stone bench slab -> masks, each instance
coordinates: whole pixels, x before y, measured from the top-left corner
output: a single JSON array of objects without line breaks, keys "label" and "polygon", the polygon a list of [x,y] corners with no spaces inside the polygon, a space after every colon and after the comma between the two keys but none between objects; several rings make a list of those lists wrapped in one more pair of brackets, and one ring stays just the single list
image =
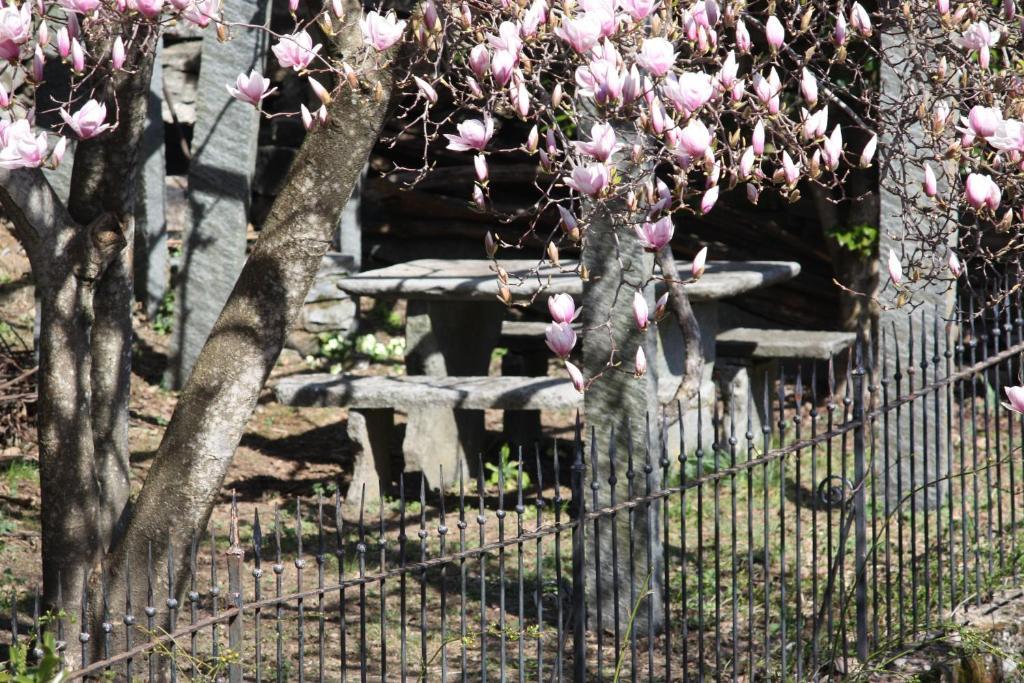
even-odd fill
[{"label": "stone bench slab", "polygon": [[[343,279],[337,286],[352,295],[392,298],[493,301],[498,294],[498,284],[492,261],[468,259],[421,259],[361,273]],[[788,280],[799,274],[800,266],[797,262],[775,261],[746,261],[730,262],[721,261],[708,264],[705,274],[696,282],[685,286],[691,302],[711,301],[742,294],[748,291]],[[535,273],[530,272],[538,266],[537,260],[502,260],[498,261],[509,274],[510,289],[515,300],[519,301],[533,296],[542,290],[544,296],[567,292],[577,298],[583,295],[583,283],[574,269],[575,263],[563,261],[561,270],[545,264]],[[680,263],[680,273],[689,273],[689,264]]]},{"label": "stone bench slab", "polygon": [[856,335],[850,332],[766,329],[749,328],[736,328],[719,333],[716,337],[717,355],[721,357],[768,359],[816,359],[827,360],[853,345]]},{"label": "stone bench slab", "polygon": [[582,397],[566,378],[538,377],[438,377],[416,376],[392,377],[379,376],[365,377],[340,376],[327,374],[309,374],[283,378],[273,388],[279,402],[293,406],[345,406],[357,409],[394,409],[400,411],[424,407],[477,410],[492,409],[515,410],[556,410],[582,407]]}]

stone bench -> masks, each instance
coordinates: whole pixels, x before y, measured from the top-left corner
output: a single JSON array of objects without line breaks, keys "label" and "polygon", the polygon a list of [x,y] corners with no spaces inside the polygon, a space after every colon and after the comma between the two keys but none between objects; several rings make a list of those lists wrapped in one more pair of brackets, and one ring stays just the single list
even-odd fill
[{"label": "stone bench", "polygon": [[[278,401],[289,406],[349,407],[348,436],[356,446],[352,482],[346,502],[358,508],[364,488],[367,502],[380,499],[381,480],[390,481],[390,455],[394,424],[394,412],[427,407],[460,411],[495,409],[518,411],[562,410],[582,407],[582,397],[566,378],[505,376],[499,377],[481,376],[477,377],[387,376],[354,377],[325,374],[306,374],[283,378],[276,383],[274,391]],[[429,462],[409,462],[406,469],[443,468],[444,479],[450,483],[456,475],[460,459],[456,452],[434,452]],[[407,427],[406,442],[423,437]],[[440,471],[427,478],[431,481],[441,481]]]},{"label": "stone bench", "polygon": [[[736,433],[739,438],[747,432],[747,397],[751,394],[755,408],[754,414],[750,416],[754,434],[758,436],[765,419],[763,399],[766,379],[774,374],[779,360],[794,360],[828,361],[853,346],[857,335],[851,332],[744,328],[735,328],[718,333],[715,340],[718,363],[716,368],[721,395],[726,403],[726,435],[729,431],[728,424],[729,406],[732,402],[736,423]],[[773,404],[777,397],[772,394]]]}]

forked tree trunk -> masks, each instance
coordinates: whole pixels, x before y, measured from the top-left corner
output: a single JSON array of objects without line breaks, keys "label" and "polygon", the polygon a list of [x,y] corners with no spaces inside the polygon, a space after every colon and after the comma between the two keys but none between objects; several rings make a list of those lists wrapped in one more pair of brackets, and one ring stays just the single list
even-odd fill
[{"label": "forked tree trunk", "polygon": [[[236,284],[198,358],[182,392],[124,532],[104,562],[109,604],[124,604],[126,562],[141,568],[151,546],[154,566],[166,566],[169,539],[173,544],[175,567],[179,568],[175,590],[181,589],[191,535],[205,527],[233,455],[265,383],[330,244],[340,213],[384,124],[393,83],[389,69],[364,76],[357,90],[346,86],[328,107],[329,121],[325,126],[307,135]],[[335,34],[330,56],[354,53],[363,44],[358,24],[362,11],[358,3],[347,1],[347,23]],[[142,592],[132,602],[145,605]],[[145,582],[134,581],[134,589],[144,589]]]}]

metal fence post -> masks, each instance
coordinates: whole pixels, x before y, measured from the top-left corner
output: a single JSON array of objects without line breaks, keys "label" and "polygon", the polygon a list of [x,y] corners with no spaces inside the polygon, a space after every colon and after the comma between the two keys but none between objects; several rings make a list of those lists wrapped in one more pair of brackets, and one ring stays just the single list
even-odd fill
[{"label": "metal fence post", "polygon": [[854,476],[855,554],[856,573],[855,579],[856,627],[857,656],[863,663],[868,657],[867,584],[867,546],[865,490],[866,486],[864,392],[864,373],[861,342],[857,341],[855,367],[852,373],[853,387],[854,451]]},{"label": "metal fence post", "polygon": [[583,519],[585,513],[583,448],[580,419],[577,415],[574,462],[571,473],[571,513],[575,523],[572,532],[572,608],[573,630],[573,683],[586,683],[586,648],[585,637],[586,623],[585,580],[585,552],[584,537],[585,527]]},{"label": "metal fence post", "polygon": [[230,619],[228,625],[229,648],[231,652],[228,670],[228,676],[230,683],[242,683],[242,654],[243,624],[242,617],[243,591],[241,577],[244,552],[239,542],[237,506],[233,495],[229,534],[230,546],[226,552],[228,569],[228,592],[229,608],[233,607],[238,610]]}]

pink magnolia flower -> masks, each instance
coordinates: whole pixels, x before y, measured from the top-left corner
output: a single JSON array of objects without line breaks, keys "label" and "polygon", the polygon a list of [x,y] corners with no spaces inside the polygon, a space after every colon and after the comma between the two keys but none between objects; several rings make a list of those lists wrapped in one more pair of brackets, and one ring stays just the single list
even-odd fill
[{"label": "pink magnolia flower", "polygon": [[671,68],[675,62],[676,52],[671,42],[661,37],[645,38],[636,59],[638,64],[656,77],[664,76]]},{"label": "pink magnolia flower", "polygon": [[564,18],[559,27],[555,29],[555,34],[567,42],[578,53],[583,54],[589,52],[601,37],[602,29],[601,23],[594,15],[586,14],[575,18]]},{"label": "pink magnolia flower", "polygon": [[993,107],[986,107],[977,105],[972,107],[966,119],[962,121],[969,129],[973,134],[983,138],[986,138],[996,133],[1002,120],[1002,113],[1000,109]]},{"label": "pink magnolia flower", "polygon": [[0,108],[6,108],[10,106],[11,101],[10,94],[6,88],[0,82]]},{"label": "pink magnolia flower", "polygon": [[688,115],[695,112],[711,99],[714,93],[714,89],[711,77],[706,73],[686,72],[677,77],[673,73],[667,76],[661,88],[664,95],[678,110]]},{"label": "pink magnolia flower", "polygon": [[861,167],[864,168],[870,167],[874,156],[876,152],[878,139],[877,134],[873,134],[863,149],[859,161]]},{"label": "pink magnolia flower", "polygon": [[702,156],[709,147],[711,142],[711,134],[703,122],[695,118],[690,120],[682,130],[678,140],[680,148],[689,156],[694,158]]},{"label": "pink magnolia flower", "polygon": [[872,35],[872,25],[870,16],[866,9],[858,2],[854,2],[851,7],[849,20],[850,26],[862,36],[869,37]]},{"label": "pink magnolia flower", "polygon": [[0,8],[0,60],[9,61],[16,60],[19,56],[22,46],[31,39],[33,31],[31,13],[31,3],[23,2],[20,9],[12,4]]},{"label": "pink magnolia flower", "polygon": [[62,161],[66,152],[67,144],[67,138],[63,137],[59,137],[50,156],[50,158],[54,168],[58,167]]},{"label": "pink magnolia flower", "polygon": [[270,78],[264,78],[257,70],[252,70],[247,77],[243,72],[237,76],[234,87],[226,86],[227,90],[232,97],[240,101],[245,102],[257,107],[263,99],[277,89],[270,89]]},{"label": "pink magnolia flower", "polygon": [[838,166],[842,158],[843,145],[841,128],[838,123],[829,137],[825,139],[822,148],[822,154],[826,165],[829,169],[834,171]]},{"label": "pink magnolia flower", "polygon": [[492,75],[496,84],[503,87],[509,83],[515,70],[518,58],[515,54],[507,50],[499,49],[492,54],[490,67]]},{"label": "pink magnolia flower", "polygon": [[375,11],[369,11],[359,23],[364,37],[364,42],[368,45],[379,51],[387,50],[400,40],[404,31],[407,22],[403,20],[398,20],[396,14],[392,11],[383,16]]},{"label": "pink magnolia flower", "polygon": [[585,388],[585,383],[584,378],[580,370],[572,363],[566,360],[564,364],[571,381],[574,387],[578,392],[582,393]]},{"label": "pink magnolia flower", "polygon": [[737,21],[735,30],[736,34],[736,44],[741,53],[746,54],[750,52],[752,45],[752,40],[748,30],[742,19]]},{"label": "pink magnolia flower", "polygon": [[723,90],[727,90],[731,88],[736,81],[738,70],[738,63],[735,56],[735,51],[730,50],[722,64],[722,66],[717,78],[718,82]]},{"label": "pink magnolia flower", "polygon": [[813,74],[806,67],[802,69],[801,85],[801,94],[807,104],[812,108],[817,101],[818,97],[818,89],[817,80]]},{"label": "pink magnolia flower", "polygon": [[704,274],[706,267],[706,263],[708,248],[705,246],[697,253],[691,265],[691,275],[694,280],[699,279]]},{"label": "pink magnolia flower", "polygon": [[987,207],[994,211],[999,206],[1001,199],[1001,190],[988,174],[972,173],[967,176],[965,184],[965,196],[969,205],[977,211]]},{"label": "pink magnolia flower", "polygon": [[614,34],[618,27],[618,23],[616,15],[616,0],[581,0],[581,5],[584,10],[586,15],[591,16],[600,24],[602,37],[610,36]]},{"label": "pink magnolia flower", "polygon": [[986,137],[987,142],[996,149],[1001,151],[1016,152],[1024,151],[1024,123],[1015,119],[1003,119],[998,125],[995,132],[991,135]]},{"label": "pink magnolia flower", "polygon": [[642,346],[638,346],[635,361],[635,368],[634,373],[635,377],[640,378],[646,374],[647,368],[647,359]]},{"label": "pink magnolia flower", "polygon": [[598,197],[610,183],[610,173],[608,167],[603,163],[598,162],[574,168],[571,175],[564,178],[566,185],[582,194],[591,197]]},{"label": "pink magnolia flower", "polygon": [[650,324],[648,304],[642,292],[643,291],[637,290],[634,295],[632,307],[632,311],[635,323],[638,329],[642,331],[646,331]]},{"label": "pink magnolia flower", "polygon": [[990,62],[990,48],[999,42],[1000,32],[991,30],[985,20],[971,24],[960,36],[953,38],[953,42],[962,48],[971,51],[977,51],[979,55],[979,64],[982,69],[987,69]]},{"label": "pink magnolia flower", "polygon": [[545,0],[535,0],[524,14],[520,28],[520,35],[524,38],[530,38],[537,34],[538,29],[540,25],[546,22],[548,9]]},{"label": "pink magnolia flower", "polygon": [[949,269],[952,275],[957,278],[962,274],[963,270],[962,265],[955,252],[950,251],[947,263]]},{"label": "pink magnolia flower", "polygon": [[469,63],[470,67],[476,76],[481,79],[486,75],[490,61],[490,56],[487,47],[481,43],[474,46],[471,50],[469,56]]},{"label": "pink magnolia flower", "polygon": [[785,38],[785,28],[776,16],[773,15],[768,18],[765,25],[766,37],[770,47],[774,50],[778,50],[784,42]]},{"label": "pink magnolia flower", "polygon": [[[201,28],[207,27],[216,15],[217,11],[217,0],[193,0],[181,14],[187,21]],[[274,48],[276,53],[276,47]]]},{"label": "pink magnolia flower", "polygon": [[67,125],[77,134],[80,139],[90,139],[100,134],[111,127],[110,124],[105,123],[107,112],[105,104],[100,103],[93,99],[89,99],[75,114],[70,114],[64,109],[60,109],[61,116]]},{"label": "pink magnolia flower", "polygon": [[628,74],[620,70],[615,62],[603,59],[594,59],[589,64],[577,68],[574,74],[580,96],[592,97],[602,104],[616,101],[622,98]]},{"label": "pink magnolia flower", "polygon": [[581,314],[581,309],[576,309],[574,301],[571,295],[564,293],[559,293],[548,298],[548,309],[552,318],[555,323],[571,323]]},{"label": "pink magnolia flower", "polygon": [[313,45],[312,37],[304,30],[294,34],[283,36],[280,40],[272,49],[282,67],[300,71],[308,67],[322,47],[320,44]]},{"label": "pink magnolia flower", "polygon": [[71,37],[66,27],[61,27],[58,31],[56,41],[58,54],[63,60],[69,56],[71,49]]},{"label": "pink magnolia flower", "polygon": [[833,41],[837,46],[841,46],[845,44],[847,39],[847,23],[845,17],[839,13],[836,17],[836,22],[833,33]]},{"label": "pink magnolia flower", "polygon": [[458,134],[444,134],[449,141],[447,148],[456,151],[467,151],[472,150],[483,151],[493,135],[494,129],[493,119],[486,113],[483,120],[471,119],[457,125]]},{"label": "pink magnolia flower", "polygon": [[828,122],[828,107],[824,107],[813,114],[809,114],[805,109],[801,113],[803,117],[802,136],[805,140],[813,140],[824,136]]},{"label": "pink magnolia flower", "polygon": [[520,30],[517,25],[509,21],[503,21],[498,28],[498,35],[490,34],[487,36],[488,44],[491,48],[497,51],[506,51],[510,53],[517,59],[522,48],[522,41],[520,37]]},{"label": "pink magnolia flower", "polygon": [[[67,9],[83,14],[88,14],[94,11],[100,4],[99,0],[61,0],[60,4]],[[26,5],[31,3],[25,3]]]},{"label": "pink magnolia flower", "polygon": [[84,72],[85,66],[85,53],[81,43],[75,38],[71,38],[71,62],[73,71],[80,73]]},{"label": "pink magnolia flower", "polygon": [[925,164],[924,171],[923,191],[926,196],[931,197],[935,197],[937,193],[937,179],[930,165]]},{"label": "pink magnolia flower", "polygon": [[901,262],[899,257],[894,250],[890,250],[888,257],[887,266],[890,279],[894,285],[898,286],[902,282],[903,272]]},{"label": "pink magnolia flower", "polygon": [[717,202],[720,191],[720,186],[714,185],[705,192],[702,198],[700,206],[701,213],[705,214],[709,213]]},{"label": "pink magnolia flower", "polygon": [[114,70],[121,70],[124,64],[126,57],[125,45],[124,44],[123,39],[120,35],[115,38],[111,52],[111,65]]},{"label": "pink magnolia flower", "polygon": [[655,222],[645,222],[640,226],[635,226],[635,231],[640,242],[644,249],[649,252],[657,252],[670,242],[674,232],[674,226],[671,216],[666,216]]},{"label": "pink magnolia flower", "polygon": [[1009,404],[1005,406],[1014,412],[1020,413],[1024,413],[1024,387],[1020,386],[1014,386],[1012,387],[1005,387],[1005,392],[1007,396]]},{"label": "pink magnolia flower", "polygon": [[657,7],[659,3],[657,0],[619,0],[618,6],[636,22],[640,22],[647,18]]},{"label": "pink magnolia flower", "polygon": [[591,128],[591,142],[577,142],[573,143],[580,152],[603,162],[608,160],[620,146],[617,141],[614,129],[610,124],[600,122],[594,124]]},{"label": "pink magnolia flower", "polygon": [[132,3],[137,11],[145,17],[153,19],[159,16],[163,8],[163,0],[132,0]]},{"label": "pink magnolia flower", "polygon": [[[438,96],[436,91],[431,84],[417,76],[413,76],[414,80],[420,93],[422,93],[426,100],[432,104],[437,103]],[[314,82],[312,78],[310,82]]]},{"label": "pink magnolia flower", "polygon": [[794,161],[786,151],[783,151],[782,159],[783,167],[783,173],[787,184],[791,186],[795,184],[799,178],[800,172],[800,163]]},{"label": "pink magnolia flower", "polygon": [[545,340],[546,344],[553,353],[564,360],[568,358],[575,346],[577,341],[577,335],[569,323],[561,322],[558,322],[548,325],[545,331]]},{"label": "pink magnolia flower", "polygon": [[760,155],[764,153],[765,143],[765,128],[762,120],[759,119],[755,126],[752,134],[751,143],[755,154]]},{"label": "pink magnolia flower", "polygon": [[9,124],[0,118],[0,168],[12,169],[38,167],[42,165],[47,155],[47,137],[45,133],[41,133],[37,136],[32,134],[31,125],[27,119],[19,119]]},{"label": "pink magnolia flower", "polygon": [[755,161],[755,154],[752,146],[748,146],[741,156],[739,166],[739,174],[742,179],[749,178],[752,174]]}]

